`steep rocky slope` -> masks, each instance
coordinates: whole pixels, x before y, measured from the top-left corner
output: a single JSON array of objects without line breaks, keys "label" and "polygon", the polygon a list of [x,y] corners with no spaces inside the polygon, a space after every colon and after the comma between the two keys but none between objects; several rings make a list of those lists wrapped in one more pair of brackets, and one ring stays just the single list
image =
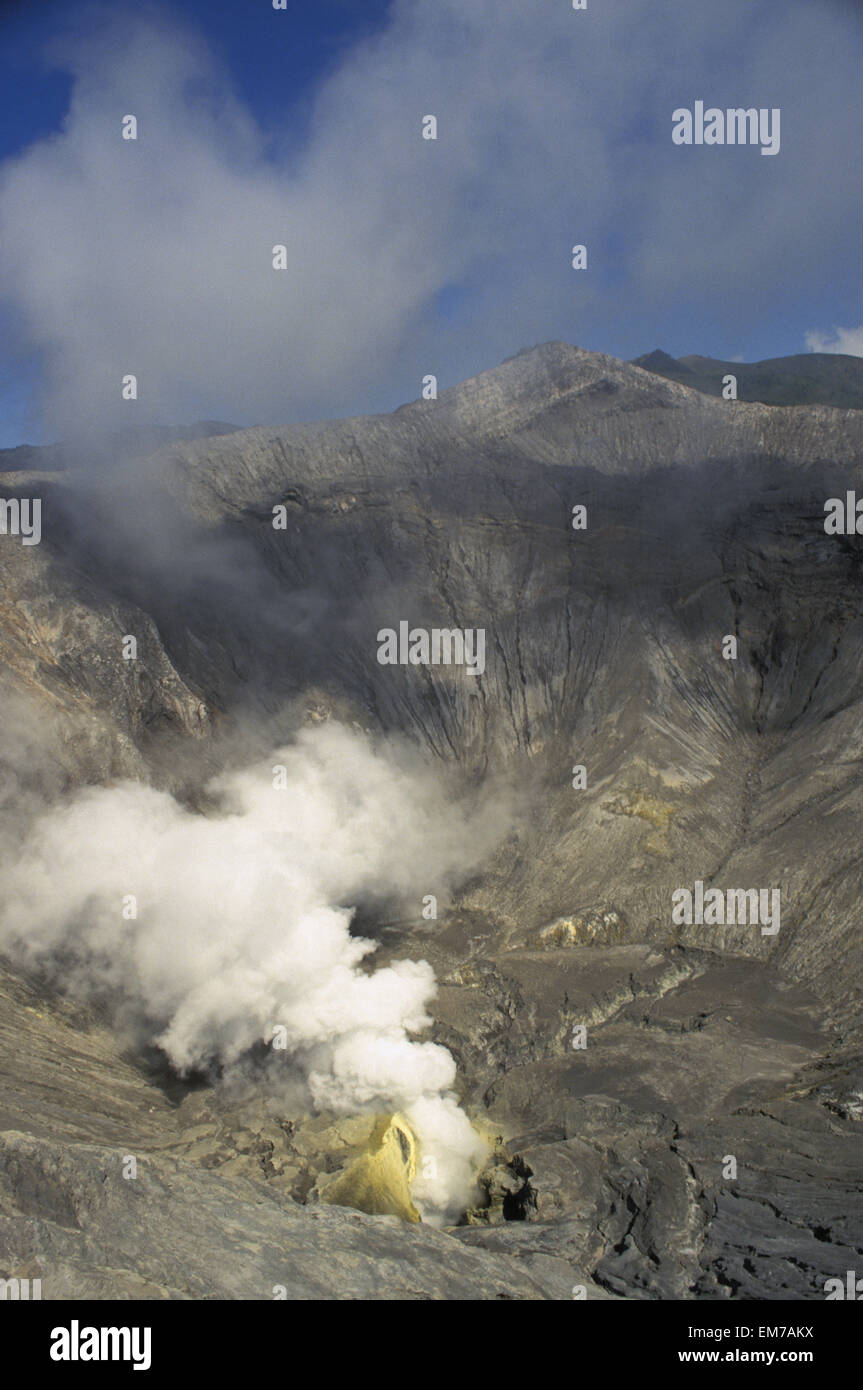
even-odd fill
[{"label": "steep rocky slope", "polygon": [[[380,1297],[380,1258],[405,1260],[411,1278],[390,1283],[390,1297],[568,1297],[578,1284],[592,1297],[820,1297],[824,1279],[859,1266],[863,1254],[860,850],[862,597],[859,538],[824,534],[824,501],[863,487],[863,413],[826,407],[775,407],[714,399],[638,367],[552,343],[394,415],[174,442],[110,478],[88,464],[5,475],[2,495],[43,496],[43,544],[29,548],[2,537],[0,648],[5,705],[22,732],[3,749],[11,782],[2,813],[14,818],[22,798],[119,776],[149,778],[193,803],[207,774],[253,742],[287,735],[299,720],[347,719],[372,730],[400,731],[467,785],[499,786],[518,808],[511,835],[435,922],[403,906],[386,916],[361,903],[362,931],[379,937],[381,959],[428,958],[440,983],[432,1036],[453,1051],[466,1106],[497,1140],[477,1209],[451,1233],[315,1205],[321,1173],[341,1171],[352,1144],[327,1116],[276,1123],[264,1099],[181,1085],[120,1047],[103,1023],[8,972],[4,1024],[19,1053],[3,1067],[2,1247],[8,1269],[54,1271],[54,1295],[267,1297],[270,1284],[291,1284],[289,1296]],[[379,665],[376,634],[405,620],[414,626],[486,629],[486,670]],[[699,880],[709,887],[780,890],[781,929],[673,922],[672,893]],[[137,1153],[149,1176],[143,1189],[110,1176],[119,1151]],[[240,1239],[244,1274],[228,1286],[205,1271],[224,1266]],[[279,1242],[305,1253],[280,1280]],[[328,1271],[334,1249],[359,1272],[345,1280]],[[226,1216],[202,1229],[192,1211],[211,1203]],[[168,1259],[168,1230],[184,1230],[184,1252]],[[138,662],[123,662],[122,637],[138,636]],[[572,529],[574,506],[587,507],[586,529]],[[586,767],[586,788],[572,787],[573,765]],[[133,1231],[118,1273],[120,1230]]]}]

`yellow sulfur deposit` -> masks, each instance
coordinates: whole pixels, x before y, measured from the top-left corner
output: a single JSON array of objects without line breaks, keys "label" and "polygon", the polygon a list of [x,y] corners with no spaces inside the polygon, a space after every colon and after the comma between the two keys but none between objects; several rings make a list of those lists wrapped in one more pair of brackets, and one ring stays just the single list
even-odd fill
[{"label": "yellow sulfur deposit", "polygon": [[364,1151],[345,1169],[339,1173],[324,1187],[318,1184],[320,1199],[330,1204],[350,1207],[370,1214],[395,1215],[406,1221],[420,1222],[420,1215],[411,1198],[410,1187],[416,1173],[416,1141],[404,1118],[398,1114],[376,1120]]}]

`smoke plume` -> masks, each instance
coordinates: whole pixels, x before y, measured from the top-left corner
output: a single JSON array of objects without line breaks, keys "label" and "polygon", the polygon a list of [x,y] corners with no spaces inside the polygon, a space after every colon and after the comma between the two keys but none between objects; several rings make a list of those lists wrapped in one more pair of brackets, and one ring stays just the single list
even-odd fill
[{"label": "smoke plume", "polygon": [[433,968],[425,961],[399,960],[372,969],[376,943],[350,934],[354,905],[397,901],[419,920],[426,893],[445,901],[448,888],[486,854],[503,829],[503,814],[458,809],[439,782],[403,747],[374,745],[366,736],[333,723],[303,731],[265,763],[219,776],[206,788],[218,810],[201,816],[165,792],[134,782],[83,789],[38,815],[15,850],[0,918],[0,945],[20,961],[45,967],[73,994],[110,1001],[119,1020],[143,1027],[179,1072],[218,1064],[230,1073],[256,1046],[269,1045],[266,1083],[275,1091],[302,1076],[311,1106],[341,1112],[401,1110],[415,1128],[426,1177],[417,1182],[413,1195],[427,1219],[451,1218],[465,1203],[482,1146],[453,1095],[456,1067],[446,1048],[415,1038],[430,1022],[427,1008],[436,990]]}]

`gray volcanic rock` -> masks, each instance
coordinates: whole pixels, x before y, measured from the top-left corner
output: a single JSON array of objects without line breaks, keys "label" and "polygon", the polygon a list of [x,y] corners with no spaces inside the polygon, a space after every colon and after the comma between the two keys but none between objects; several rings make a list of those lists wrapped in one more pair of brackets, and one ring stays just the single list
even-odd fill
[{"label": "gray volcanic rock", "polygon": [[367,1216],[336,1207],[302,1207],[241,1178],[223,1179],[189,1163],[163,1157],[141,1161],[134,1179],[122,1177],[123,1153],[84,1144],[58,1146],[7,1131],[0,1141],[0,1239],[5,1267],[18,1278],[41,1278],[43,1299],[361,1299],[365,1300],[538,1299],[560,1296],[561,1276],[551,1261],[550,1269],[535,1271],[490,1252],[466,1249],[444,1234],[388,1216]]},{"label": "gray volcanic rock", "polygon": [[[336,1207],[299,1206],[279,1166],[259,1161],[274,1145],[253,1140],[278,1127],[262,1113],[256,1122],[249,1108],[222,1106],[220,1118],[228,1122],[233,1161],[212,1171],[218,1144],[202,1138],[217,1127],[200,1123],[210,1112],[200,1092],[201,1104],[172,1105],[151,1075],[122,1055],[112,1031],[94,1015],[3,970],[0,983],[0,1278],[41,1279],[43,1299],[273,1299],[538,1299],[568,1297],[572,1275],[567,1262],[550,1260],[537,1270],[485,1252],[464,1250],[447,1234],[387,1216],[370,1216]],[[125,1176],[130,1156],[136,1159],[136,1176]]]},{"label": "gray volcanic rock", "polygon": [[[414,402],[387,416],[174,441],[106,488],[83,460],[43,479],[43,545],[28,550],[4,536],[0,636],[4,689],[45,718],[49,789],[121,775],[147,776],[191,800],[240,730],[287,736],[300,720],[338,719],[408,736],[465,786],[504,786],[522,810],[510,837],[432,923],[362,907],[362,931],[380,939],[379,959],[428,958],[441,982],[431,1035],[454,1053],[464,1104],[497,1138],[479,1202],[459,1228],[440,1233],[313,1206],[315,1175],[343,1162],[329,1120],[297,1116],[279,1130],[263,1104],[175,1086],[117,1047],[104,1025],[9,974],[21,1058],[0,1077],[5,1153],[2,1241],[20,1264],[63,1270],[56,1288],[110,1288],[124,1220],[136,1223],[122,1296],[264,1297],[297,1242],[290,1278],[300,1297],[569,1297],[578,1283],[593,1297],[820,1297],[824,1281],[863,1259],[863,1049],[860,875],[863,570],[859,538],[824,534],[824,501],[863,488],[863,412],[721,401],[634,365],[558,343],[527,352],[429,402]],[[486,629],[486,671],[379,665],[376,633],[399,624]],[[780,890],[781,930],[765,936],[757,924],[676,925],[671,894],[698,881],[719,888]],[[102,1205],[93,1198],[115,1144],[141,1156],[144,1185],[114,1184]],[[123,664],[118,638],[131,631],[141,640],[136,673]],[[27,1151],[41,1176],[27,1188],[13,1157]],[[185,1277],[171,1261],[167,1230],[181,1232]],[[405,1262],[373,1276],[372,1254]],[[588,509],[587,530],[570,526],[576,504]],[[27,761],[13,770],[22,787],[36,780]],[[573,789],[573,765],[586,766],[587,789]],[[738,638],[736,661],[721,654],[726,635]],[[235,1259],[237,1274],[205,1275]]]}]

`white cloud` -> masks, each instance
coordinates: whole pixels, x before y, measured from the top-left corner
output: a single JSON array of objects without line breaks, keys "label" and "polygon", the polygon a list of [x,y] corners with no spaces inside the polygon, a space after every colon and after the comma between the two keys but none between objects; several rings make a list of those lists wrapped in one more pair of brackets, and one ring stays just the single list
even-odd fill
[{"label": "white cloud", "polygon": [[[530,343],[556,337],[608,348],[614,322],[651,321],[677,304],[696,316],[708,300],[728,332],[745,333],[787,285],[789,264],[839,264],[862,204],[843,164],[860,128],[859,69],[847,19],[788,0],[780,26],[753,23],[750,0],[728,0],[718,26],[713,0],[687,0],[665,6],[606,3],[578,13],[559,0],[397,0],[385,31],[355,47],[318,90],[308,136],[273,155],[273,131],[259,131],[201,38],[165,19],[105,17],[84,23],[70,10],[73,38],[55,41],[56,58],[75,75],[72,108],[62,130],[5,165],[0,181],[0,290],[23,326],[23,345],[42,348],[50,368],[48,430],[66,435],[72,425],[208,418],[267,423],[389,405],[419,394],[421,375],[433,371],[445,385]],[[670,142],[671,111],[697,97],[784,107],[782,153],[770,161],[749,149],[681,150]],[[455,323],[435,312],[435,296],[453,284],[471,290]],[[589,271],[572,272],[569,250],[579,240],[589,245]],[[136,405],[120,400],[120,378],[129,371],[140,378]],[[120,121],[127,112],[139,118],[138,142],[120,140]],[[438,141],[420,139],[423,115],[438,115]],[[272,270],[271,247],[288,246],[288,270]]]},{"label": "white cloud", "polygon": [[845,354],[863,357],[863,327],[852,329],[835,327],[829,335],[815,330],[806,333],[806,343],[810,351],[820,353],[832,353]]}]

